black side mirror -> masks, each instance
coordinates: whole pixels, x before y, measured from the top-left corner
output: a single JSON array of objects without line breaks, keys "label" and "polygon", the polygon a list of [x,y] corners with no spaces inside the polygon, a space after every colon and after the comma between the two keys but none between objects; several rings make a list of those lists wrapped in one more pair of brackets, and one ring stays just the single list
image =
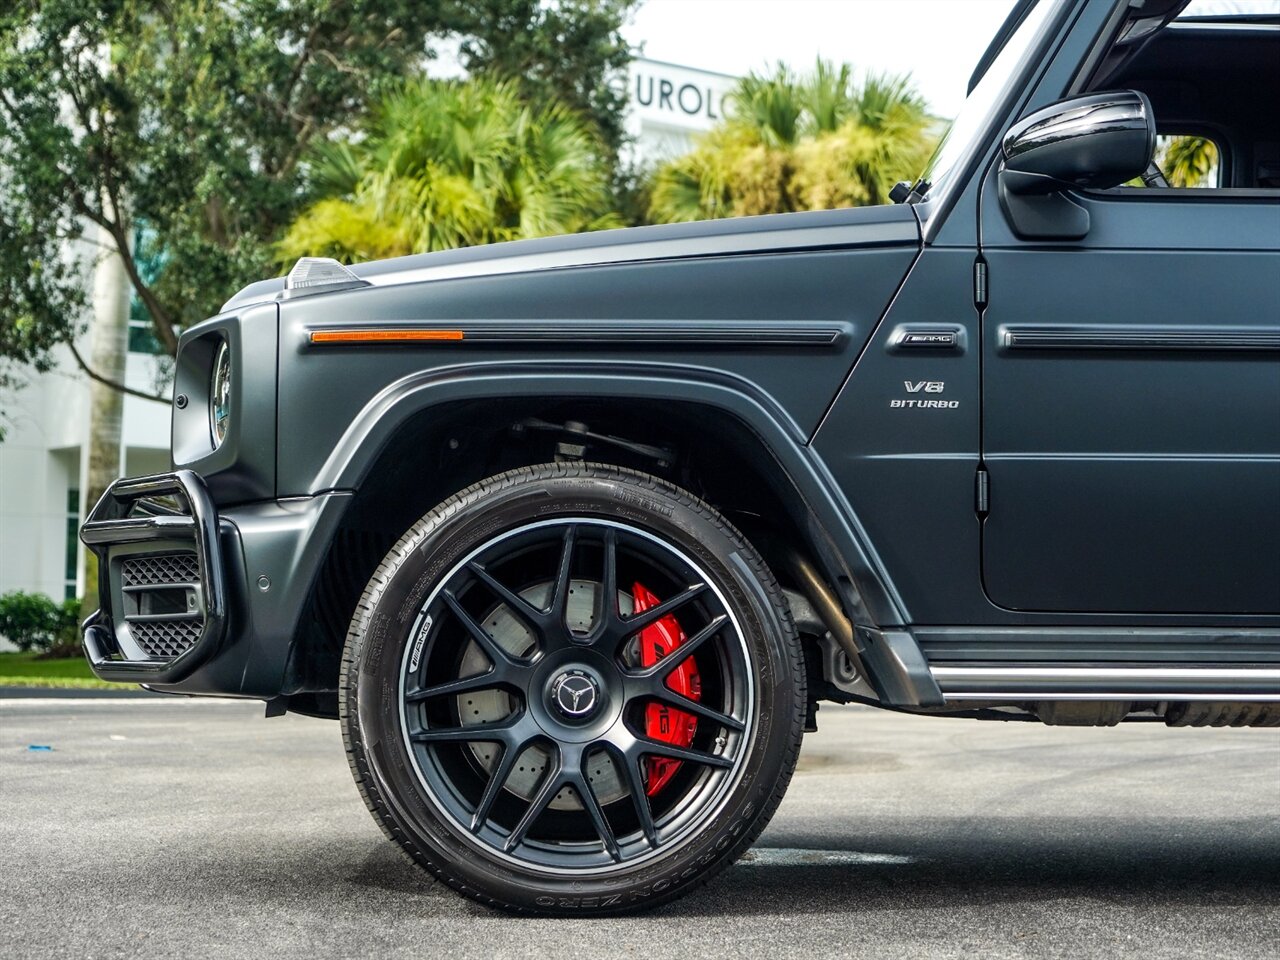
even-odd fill
[{"label": "black side mirror", "polygon": [[1085,95],[1050,105],[1017,122],[1003,138],[999,183],[1000,201],[1017,235],[1030,239],[1079,239],[1089,231],[1089,213],[1062,193],[1070,188],[1112,188],[1144,173],[1154,154],[1156,132],[1149,100],[1140,92],[1128,90]]}]

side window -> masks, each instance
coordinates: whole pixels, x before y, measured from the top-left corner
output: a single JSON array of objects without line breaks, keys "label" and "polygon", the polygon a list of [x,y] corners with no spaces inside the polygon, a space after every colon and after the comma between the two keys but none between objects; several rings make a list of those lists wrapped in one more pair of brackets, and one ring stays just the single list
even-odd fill
[{"label": "side window", "polygon": [[1170,133],[1157,136],[1155,160],[1171,188],[1214,188],[1224,186],[1222,161],[1223,151],[1215,140],[1203,135]]},{"label": "side window", "polygon": [[1130,30],[1117,37],[1084,88],[1092,91],[1131,89],[1140,91],[1149,98],[1159,133],[1154,159],[1164,182],[1152,171],[1143,179],[1157,186],[1199,190],[1272,190],[1280,186],[1280,113],[1274,107],[1280,100],[1280,3],[1241,0],[1229,3],[1203,2],[1190,3],[1172,22],[1133,38]]}]

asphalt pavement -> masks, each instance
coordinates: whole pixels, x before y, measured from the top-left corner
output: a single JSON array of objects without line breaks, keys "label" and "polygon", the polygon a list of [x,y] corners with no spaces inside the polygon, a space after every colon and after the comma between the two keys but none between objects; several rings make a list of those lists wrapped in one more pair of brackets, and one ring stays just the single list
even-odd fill
[{"label": "asphalt pavement", "polygon": [[785,802],[753,851],[704,890],[651,914],[607,920],[524,919],[496,914],[457,896],[410,865],[375,827],[350,780],[336,723],[297,717],[263,719],[261,705],[217,701],[0,698],[0,957],[370,957],[461,958],[546,957],[580,960],[608,957],[1001,957],[1274,958],[1280,955],[1280,730],[1171,730],[1149,723],[1102,730],[903,716],[861,708],[823,707]]}]

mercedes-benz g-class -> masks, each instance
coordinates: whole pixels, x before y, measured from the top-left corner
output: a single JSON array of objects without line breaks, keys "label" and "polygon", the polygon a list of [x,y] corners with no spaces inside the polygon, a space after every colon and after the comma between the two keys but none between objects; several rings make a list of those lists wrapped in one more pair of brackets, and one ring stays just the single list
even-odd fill
[{"label": "mercedes-benz g-class", "polygon": [[[175,368],[171,474],[117,481],[86,521],[81,536],[100,558],[101,610],[85,624],[84,647],[98,676],[173,693],[262,699],[269,716],[288,711],[339,719],[358,787],[388,837],[444,882],[485,903],[538,912],[612,912],[660,903],[703,883],[752,844],[779,803],[820,701],[854,702],[922,714],[1096,725],[1155,720],[1171,726],[1280,724],[1280,53],[1280,16],[1198,15],[1179,0],[1021,0],[979,63],[964,107],[920,180],[896,188],[894,205],[649,227],[496,245],[351,266],[305,259],[285,278],[252,284],[182,337]],[[1152,156],[1165,135],[1210,139],[1217,160],[1203,188],[1170,187]]]}]

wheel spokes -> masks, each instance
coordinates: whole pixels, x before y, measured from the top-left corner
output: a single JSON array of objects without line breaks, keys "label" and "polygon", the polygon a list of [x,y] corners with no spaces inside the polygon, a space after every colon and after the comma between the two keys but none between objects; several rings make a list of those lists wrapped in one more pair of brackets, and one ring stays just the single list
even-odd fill
[{"label": "wheel spokes", "polygon": [[650,689],[649,697],[673,708],[717,724],[734,732],[745,731],[745,724],[731,715],[714,709],[699,701],[693,700],[672,690],[660,681]]},{"label": "wheel spokes", "polygon": [[656,849],[658,845],[656,828],[640,768],[640,754],[623,750],[611,743],[604,747],[614,761],[615,767],[620,768],[642,833],[650,849]]},{"label": "wheel spokes", "polygon": [[622,618],[622,624],[628,635],[638,632],[671,614],[676,610],[695,599],[708,589],[706,583],[694,583],[688,585],[680,592],[640,613]]},{"label": "wheel spokes", "polygon": [[[624,616],[616,612],[611,616],[603,617],[597,635],[593,640],[611,654],[616,654],[627,640],[678,610],[704,594],[709,589],[705,583],[697,582],[687,585],[667,599],[640,613]],[[678,649],[682,654],[685,643]]]},{"label": "wheel spokes", "polygon": [[505,670],[491,669],[482,673],[439,684],[410,691],[405,694],[405,702],[409,704],[418,703],[436,697],[460,694],[493,688],[501,685],[506,678]]},{"label": "wheel spokes", "polygon": [[584,750],[580,767],[569,781],[589,816],[605,850],[615,862],[620,862],[622,858],[620,848],[613,830],[594,791],[587,768],[589,754]]},{"label": "wheel spokes", "polygon": [[683,748],[669,743],[641,738],[639,741],[641,754],[691,762],[719,769],[731,768],[734,760],[725,756],[688,748]]},{"label": "wheel spokes", "polygon": [[520,619],[536,634],[541,635],[547,619],[546,613],[535,606],[519,594],[507,587],[488,572],[482,564],[473,561],[467,565],[467,569],[495,595]]},{"label": "wheel spokes", "polygon": [[[588,816],[604,850],[615,863],[624,859],[617,837],[591,784],[588,764],[591,748],[552,746],[546,771],[525,811],[504,842],[505,851],[510,852],[520,846],[559,792],[566,786],[571,787]],[[503,747],[470,820],[470,831],[477,834],[489,820],[494,805],[520,756],[534,743],[535,738],[502,740]],[[613,750],[609,752],[616,762],[623,762]]]},{"label": "wheel spokes", "polygon": [[596,645],[604,638],[611,636],[620,617],[617,601],[618,584],[617,561],[617,534],[613,528],[607,528],[603,535],[602,542],[602,567],[595,612],[595,622],[590,632],[582,642],[588,645]]},{"label": "wheel spokes", "polygon": [[556,625],[567,628],[567,609],[572,579],[572,569],[577,530],[577,526],[568,526],[564,534],[558,566],[550,597],[548,611],[553,618]]},{"label": "wheel spokes", "polygon": [[509,735],[515,730],[520,718],[517,714],[497,722],[454,727],[432,727],[409,732],[409,737],[411,741],[428,744],[445,743],[489,742],[508,743]]},{"label": "wheel spokes", "polygon": [[[429,790],[436,791],[460,829],[478,842],[520,859],[559,865],[581,856],[585,864],[623,863],[658,849],[684,830],[701,795],[718,796],[727,775],[743,758],[748,719],[750,663],[730,637],[742,640],[727,607],[705,572],[674,550],[667,561],[651,535],[605,521],[578,518],[516,531],[501,543],[514,543],[515,550],[495,549],[498,539],[460,563],[436,595],[444,611],[421,670],[405,678],[405,731]],[[656,703],[698,718],[698,747],[649,738],[645,709]],[[697,701],[667,685],[674,672],[713,642],[716,652],[698,665],[711,674],[712,702]],[[602,712],[588,714],[557,700],[561,682],[584,673],[594,678]],[[681,642],[649,667],[636,666],[634,643],[656,624]],[[653,584],[666,598],[639,612],[625,615],[619,601],[620,581]],[[651,757],[698,765],[674,787],[651,782]],[[484,721],[463,726],[450,698],[493,689],[512,699],[493,694],[467,704],[463,717]],[[514,772],[535,746],[549,754],[542,775]],[[588,759],[607,754],[618,779],[593,780]],[[480,667],[473,652],[483,652],[491,668],[462,678],[455,674]],[[587,615],[579,606],[593,607],[589,635],[572,631]],[[567,813],[556,796],[576,796]],[[575,589],[575,575],[595,587]],[[494,744],[492,751],[468,744]]]},{"label": "wheel spokes", "polygon": [[683,662],[695,653],[705,644],[719,633],[729,620],[727,616],[723,614],[713,618],[708,624],[654,665],[635,672],[630,675],[642,679],[660,678],[664,679]]},{"label": "wheel spokes", "polygon": [[448,589],[441,593],[444,601],[454,615],[462,624],[468,635],[479,645],[496,669],[503,665],[516,666],[521,662],[497,643],[483,627],[468,613],[454,594]]},{"label": "wheel spokes", "polygon": [[471,818],[470,828],[473,833],[478,832],[488,820],[494,803],[505,785],[520,755],[527,749],[529,741],[512,741],[504,742],[501,755],[496,763],[482,795]]},{"label": "wheel spokes", "polygon": [[510,833],[504,845],[505,852],[509,853],[522,843],[529,830],[544,812],[564,784],[562,757],[561,749],[556,748],[548,761],[546,772],[533,798],[520,820]]}]

